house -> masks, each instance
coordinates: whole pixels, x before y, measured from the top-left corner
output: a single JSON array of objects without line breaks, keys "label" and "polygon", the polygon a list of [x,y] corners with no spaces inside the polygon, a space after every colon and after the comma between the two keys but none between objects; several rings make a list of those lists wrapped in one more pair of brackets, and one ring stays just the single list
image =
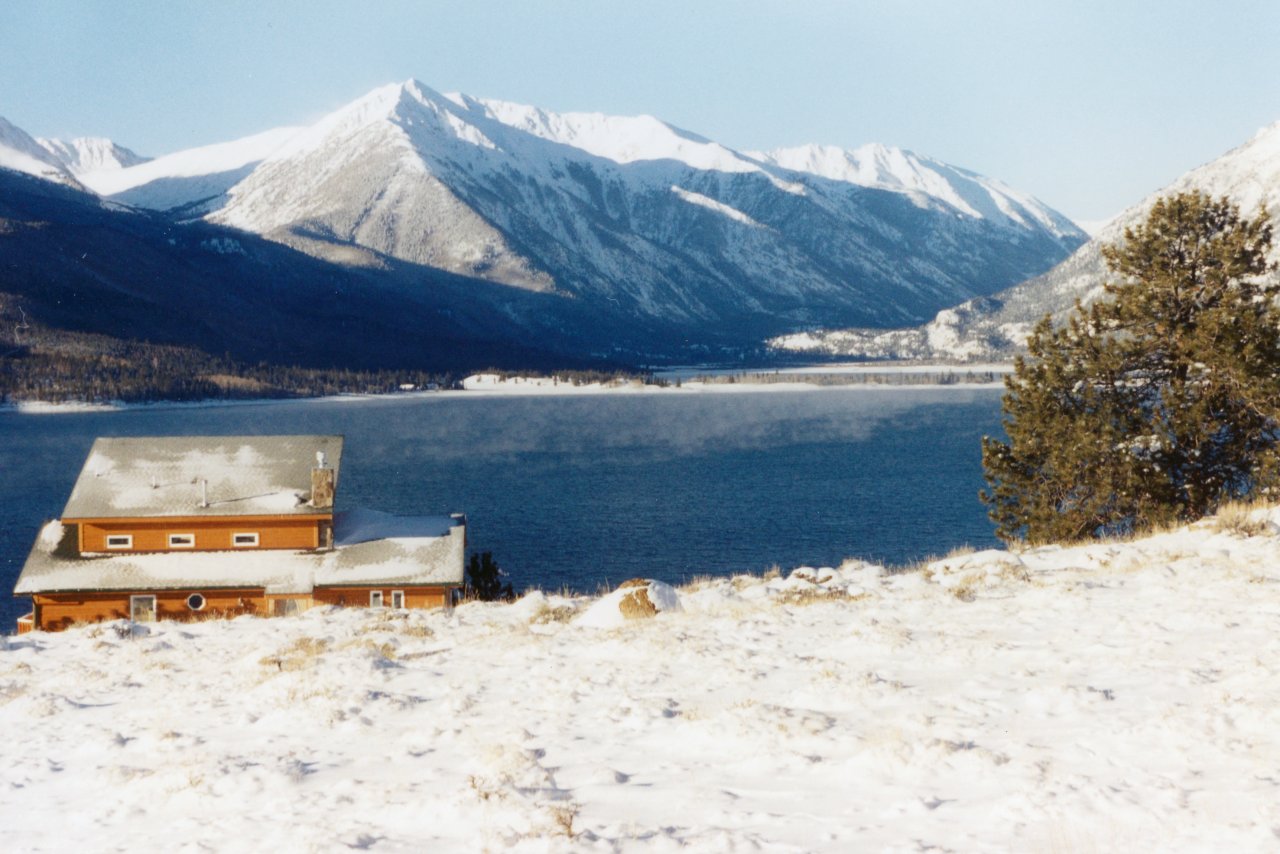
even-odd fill
[{"label": "house", "polygon": [[464,516],[406,517],[362,509],[334,512],[344,437],[329,435],[195,436],[96,439],[61,516],[43,527],[15,585],[14,596],[31,596],[33,612],[19,620],[19,631],[61,629],[76,623],[127,618],[137,622],[245,614],[284,615],[319,604],[404,608],[448,607],[463,584],[466,532]]}]

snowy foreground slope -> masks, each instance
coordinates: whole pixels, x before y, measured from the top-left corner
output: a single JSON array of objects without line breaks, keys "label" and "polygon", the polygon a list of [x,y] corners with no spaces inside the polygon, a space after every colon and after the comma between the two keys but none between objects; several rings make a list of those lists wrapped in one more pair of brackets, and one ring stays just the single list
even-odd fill
[{"label": "snowy foreground slope", "polygon": [[835,570],[799,570],[787,578],[712,580],[679,590],[679,609],[631,622],[583,619],[595,600],[530,594],[513,605],[468,604],[446,614],[316,610],[296,618],[156,625],[132,635],[124,623],[6,639],[0,652],[0,813],[9,850],[499,850],[992,850],[1275,850],[1280,832],[1280,511],[1261,511],[1255,537],[1226,531],[1213,521],[1135,542],[955,556],[898,576],[855,561]]}]

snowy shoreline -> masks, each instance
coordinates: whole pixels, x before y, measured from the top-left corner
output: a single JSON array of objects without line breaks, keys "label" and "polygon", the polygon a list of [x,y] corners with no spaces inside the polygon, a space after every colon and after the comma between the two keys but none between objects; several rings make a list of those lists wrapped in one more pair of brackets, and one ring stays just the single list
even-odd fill
[{"label": "snowy shoreline", "polygon": [[[0,414],[43,415],[102,413],[135,410],[183,409],[301,403],[324,404],[356,402],[410,400],[427,398],[537,395],[747,393],[790,392],[828,392],[871,389],[936,390],[980,390],[1003,389],[1003,382],[974,382],[920,383],[870,382],[824,385],[799,379],[793,382],[710,381],[684,381],[679,385],[646,384],[639,381],[579,384],[554,377],[507,377],[485,374],[465,378],[464,389],[381,393],[356,393],[310,397],[282,398],[212,399],[188,401],[161,401],[142,403],[109,403],[28,401],[0,404]],[[776,372],[781,375],[847,374],[852,373],[888,374],[955,373],[935,366],[902,366],[902,371],[854,371],[850,369],[825,371],[812,368],[787,369]],[[1000,373],[983,366],[972,373]]]},{"label": "snowy shoreline", "polygon": [[1280,689],[1280,508],[1122,542],[955,554],[901,574],[859,561],[772,577],[715,578],[680,587],[678,608],[600,629],[583,617],[602,599],[529,593],[513,604],[467,603],[448,613],[321,608],[290,618],[152,624],[133,632],[122,622],[0,641],[0,724],[21,735],[1,745],[0,810],[14,845],[34,852],[93,846],[127,834],[133,847],[312,850],[348,846],[393,851],[506,849],[515,851],[718,850],[1275,850],[1280,752],[1275,736]]}]

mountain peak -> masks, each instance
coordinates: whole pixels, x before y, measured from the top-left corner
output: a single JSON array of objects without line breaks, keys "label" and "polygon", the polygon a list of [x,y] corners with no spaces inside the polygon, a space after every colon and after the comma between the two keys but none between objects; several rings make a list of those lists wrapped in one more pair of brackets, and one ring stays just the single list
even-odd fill
[{"label": "mountain peak", "polygon": [[47,179],[77,185],[76,181],[58,159],[42,147],[39,142],[25,131],[0,116],[0,168],[5,168]]},{"label": "mountain peak", "polygon": [[147,162],[150,158],[143,157],[107,138],[101,137],[79,137],[69,141],[39,137],[36,142],[72,173],[78,176],[86,173],[121,169]]}]

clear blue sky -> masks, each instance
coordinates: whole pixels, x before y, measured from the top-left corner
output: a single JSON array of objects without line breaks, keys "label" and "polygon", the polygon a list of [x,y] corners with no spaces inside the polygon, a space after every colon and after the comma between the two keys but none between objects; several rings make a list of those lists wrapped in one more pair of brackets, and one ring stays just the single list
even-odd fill
[{"label": "clear blue sky", "polygon": [[3,0],[0,4],[0,115],[38,136],[101,135],[151,155],[312,120],[381,84],[415,77],[433,88],[569,110],[651,114],[741,150],[816,142],[852,147],[871,141],[900,146],[1005,180],[1079,220],[1103,219],[1280,119],[1280,3],[1270,0],[885,0],[878,2],[823,0],[451,0]]}]

